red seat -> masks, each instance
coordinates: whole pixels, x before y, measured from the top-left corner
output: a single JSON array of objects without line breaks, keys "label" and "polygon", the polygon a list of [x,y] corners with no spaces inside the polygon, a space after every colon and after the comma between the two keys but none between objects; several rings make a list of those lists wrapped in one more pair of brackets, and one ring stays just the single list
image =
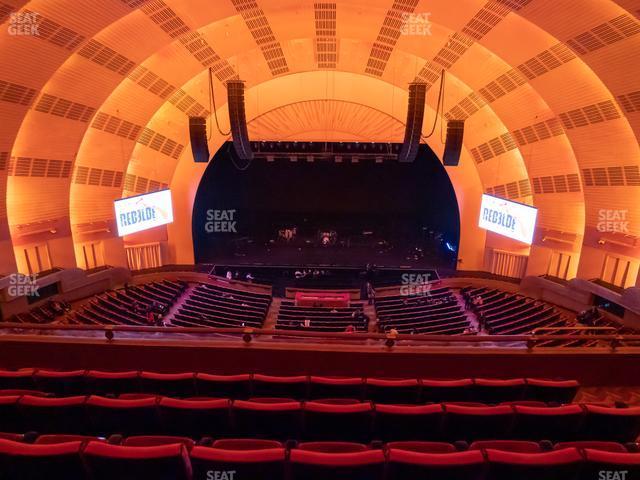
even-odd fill
[{"label": "red seat", "polygon": [[85,381],[89,392],[95,395],[105,395],[109,394],[118,395],[125,393],[134,393],[139,391],[138,372],[134,370],[126,371],[117,371],[111,372],[95,370],[89,370],[85,376]]},{"label": "red seat", "polygon": [[230,450],[257,450],[264,449],[283,448],[283,443],[275,440],[255,439],[220,439],[213,442],[212,447],[215,448]]},{"label": "red seat", "polygon": [[121,434],[126,436],[162,433],[159,427],[159,421],[156,409],[157,398],[153,397],[134,400],[114,399],[97,396],[90,396],[86,403],[89,421],[89,429],[91,434],[102,436],[108,436],[112,434]]},{"label": "red seat", "polygon": [[444,442],[416,441],[399,441],[395,442],[390,442],[386,444],[386,449],[395,449],[426,453],[448,453],[455,452],[456,448],[452,444]]},{"label": "red seat", "polygon": [[580,405],[573,404],[557,407],[533,407],[521,405],[515,405],[516,417],[513,433],[514,438],[533,440],[568,441],[576,438],[576,436],[584,417],[584,412]]},{"label": "red seat", "polygon": [[267,448],[244,449],[236,448],[224,448],[195,446],[190,453],[194,479],[207,479],[208,472],[215,471],[224,472],[235,471],[234,478],[241,479],[282,480],[285,475],[285,460],[286,450],[282,446]]},{"label": "red seat", "polygon": [[18,410],[21,417],[21,422],[25,431],[36,431],[40,433],[81,434],[86,432],[85,406],[86,396],[61,397],[57,398],[32,396],[28,395],[20,398],[18,402]]},{"label": "red seat", "polygon": [[477,440],[488,440],[505,439],[509,437],[514,417],[513,408],[507,405],[491,406],[473,406],[450,404],[445,404],[445,420],[443,429],[447,440],[453,441],[462,440],[470,441]]},{"label": "red seat", "polygon": [[388,455],[387,480],[394,480],[432,479],[437,480],[479,480],[484,478],[484,458],[482,452],[478,450],[446,453],[429,453],[393,448],[389,448]]},{"label": "red seat", "polygon": [[628,442],[635,441],[640,434],[640,407],[622,408],[613,408],[594,405],[586,405],[586,417],[580,433],[580,439],[587,440],[603,440],[619,442]]},{"label": "red seat", "polygon": [[472,398],[472,392],[473,382],[471,379],[449,380],[444,380],[422,379],[421,382],[422,385],[421,396],[422,401],[427,402],[439,403],[446,402],[458,402],[468,400]]},{"label": "red seat", "polygon": [[88,478],[80,454],[81,448],[83,443],[79,441],[66,442],[52,445],[28,444],[0,439],[0,474],[2,478],[28,480],[63,479],[82,480]]},{"label": "red seat", "polygon": [[582,450],[587,449],[599,450],[613,452],[624,453],[628,452],[624,445],[616,442],[600,441],[573,441],[571,442],[562,442],[554,445],[554,450],[557,450],[565,448],[577,448]]},{"label": "red seat", "polygon": [[195,377],[196,388],[198,395],[221,398],[242,399],[247,399],[250,395],[250,374],[230,375],[217,375],[202,373],[197,373]]},{"label": "red seat", "polygon": [[0,389],[26,389],[28,390],[35,389],[35,383],[33,377],[34,369],[28,368],[15,370],[0,370]]},{"label": "red seat", "polygon": [[419,405],[397,405],[377,404],[375,408],[376,432],[379,438],[384,441],[403,440],[433,440],[441,438],[442,424],[444,416],[444,411],[441,404]]},{"label": "red seat", "polygon": [[21,442],[24,440],[24,436],[22,434],[16,433],[12,433],[0,432],[0,439],[10,440],[13,441],[17,442]]},{"label": "red seat", "polygon": [[530,441],[506,440],[483,440],[481,441],[477,441],[472,443],[469,448],[471,450],[484,450],[488,449],[501,450],[523,453],[538,453],[543,451],[538,443]]},{"label": "red seat", "polygon": [[336,480],[381,480],[384,476],[385,457],[381,450],[369,450],[345,453],[334,453],[305,450],[295,448],[290,451],[290,467],[293,480],[325,480],[329,478]]},{"label": "red seat", "polygon": [[274,376],[259,374],[254,374],[252,381],[252,396],[257,397],[285,397],[300,400],[307,398],[307,390],[308,380],[306,376]]},{"label": "red seat", "polygon": [[187,450],[183,443],[152,446],[122,446],[99,442],[89,442],[83,452],[83,457],[93,480],[136,480],[143,479],[166,480],[188,480],[192,479],[190,464]]},{"label": "red seat", "polygon": [[297,439],[300,435],[301,425],[302,404],[298,401],[283,399],[276,401],[272,399],[256,399],[251,401],[237,400],[233,402],[232,412],[236,434],[241,437],[248,437],[267,438],[281,440]]},{"label": "red seat", "polygon": [[547,402],[555,402],[563,404],[572,402],[580,386],[579,382],[572,380],[553,380],[530,378],[526,378],[525,398],[533,400],[537,400]]},{"label": "red seat", "polygon": [[177,397],[187,397],[196,395],[194,373],[187,372],[183,373],[162,373],[143,371],[139,375],[140,388],[140,392]]},{"label": "red seat", "polygon": [[351,442],[302,442],[297,445],[297,449],[320,452],[331,453],[349,453],[369,450],[369,448],[366,444]]},{"label": "red seat", "polygon": [[231,431],[230,422],[230,402],[226,399],[181,399],[161,397],[158,406],[163,433],[167,435],[177,435],[198,438],[205,436],[219,437],[229,435]]},{"label": "red seat", "polygon": [[91,436],[70,434],[46,434],[38,436],[35,442],[37,444],[44,444],[42,445],[64,443],[74,441],[88,442],[91,441],[100,441],[105,442],[108,440],[105,438]]},{"label": "red seat", "polygon": [[365,398],[378,403],[401,404],[414,404],[420,402],[420,384],[417,379],[394,379],[372,378],[367,378],[365,381]]},{"label": "red seat", "polygon": [[485,451],[489,464],[488,478],[495,480],[567,480],[576,478],[580,469],[582,458],[577,449],[570,448],[561,450],[539,453],[521,453],[490,449]]},{"label": "red seat", "polygon": [[77,395],[86,393],[84,375],[85,377],[85,370],[80,370],[62,371],[39,369],[34,373],[34,378],[37,390],[53,393],[59,396],[68,395]]},{"label": "red seat", "polygon": [[343,397],[347,398],[355,398],[361,400],[363,397],[363,379],[359,377],[333,377],[311,376],[309,380],[309,399],[337,398]]},{"label": "red seat", "polygon": [[19,396],[28,395],[44,397],[47,396],[51,396],[52,394],[35,390],[19,389],[5,389],[0,391],[0,396]]},{"label": "red seat", "polygon": [[122,444],[125,446],[138,447],[143,447],[174,444],[177,443],[181,443],[190,451],[195,445],[195,441],[190,438],[178,436],[145,435],[140,435],[138,436],[132,436],[125,439]]},{"label": "red seat", "polygon": [[511,379],[490,379],[478,378],[474,380],[473,393],[473,399],[481,402],[494,404],[503,402],[519,400],[523,398],[525,389],[525,382],[523,378]]},{"label": "red seat", "polygon": [[305,440],[369,442],[371,437],[373,413],[372,406],[369,402],[340,404],[317,401],[305,403],[304,412]]},{"label": "red seat", "polygon": [[0,431],[14,433],[24,433],[26,431],[20,420],[21,419],[18,413],[18,407],[17,403],[20,397],[17,394],[12,396],[0,396]]},{"label": "red seat", "polygon": [[616,478],[630,480],[640,478],[640,453],[626,453],[591,449],[587,448],[584,452],[586,461],[582,474],[582,478],[603,478],[601,472],[626,472],[624,477],[619,473],[617,477],[610,476],[604,478]]}]

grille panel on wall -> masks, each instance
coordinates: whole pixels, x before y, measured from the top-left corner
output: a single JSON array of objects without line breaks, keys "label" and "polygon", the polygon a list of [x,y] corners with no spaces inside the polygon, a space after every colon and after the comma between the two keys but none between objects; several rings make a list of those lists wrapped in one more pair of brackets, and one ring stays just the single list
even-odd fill
[{"label": "grille panel on wall", "polygon": [[493,249],[491,263],[491,273],[505,277],[516,278],[523,278],[526,272],[528,257],[527,255],[520,255],[505,251]]}]

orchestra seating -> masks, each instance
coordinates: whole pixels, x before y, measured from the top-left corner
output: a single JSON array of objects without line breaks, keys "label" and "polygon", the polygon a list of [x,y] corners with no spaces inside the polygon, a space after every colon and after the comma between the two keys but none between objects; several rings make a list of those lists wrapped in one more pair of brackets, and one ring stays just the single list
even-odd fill
[{"label": "orchestra seating", "polygon": [[[640,407],[570,404],[579,386],[575,381],[528,379],[459,379],[455,380],[342,378],[309,376],[279,377],[261,374],[219,375],[191,372],[183,373],[23,370],[0,370],[0,476],[10,478],[136,479],[141,478],[183,479],[206,478],[209,471],[234,471],[252,478],[339,478],[386,479],[443,478],[470,479],[597,478],[585,476],[610,467],[640,474],[640,456],[637,441],[640,430]],[[330,394],[331,398],[316,398],[316,394]]]},{"label": "orchestra seating", "polygon": [[167,312],[187,287],[185,282],[175,282],[167,280],[133,286],[127,286],[121,289],[108,291],[93,298],[79,310],[75,312],[70,322],[74,324],[99,325],[148,325],[145,312],[151,308],[159,312]]},{"label": "orchestra seating", "polygon": [[[347,308],[331,308],[309,307],[296,306],[292,301],[283,300],[279,310],[276,325],[276,329],[287,330],[304,330],[324,332],[342,332],[351,324],[356,331],[366,332],[368,329],[368,323],[366,319],[356,315],[359,309],[363,307],[362,303],[353,303]],[[310,321],[310,327],[304,327],[305,318]]]},{"label": "orchestra seating", "polygon": [[249,327],[260,328],[264,321],[272,299],[270,295],[222,287],[217,285],[199,284],[192,291],[179,307],[171,322],[172,326],[193,327],[216,327],[220,328],[241,327]]},{"label": "orchestra seating", "polygon": [[59,305],[56,309],[54,302],[47,302],[47,304],[37,307],[29,311],[13,315],[8,321],[18,323],[26,323],[43,324],[52,323],[57,321],[69,310],[66,308],[62,308],[59,302],[55,302]]},{"label": "orchestra seating", "polygon": [[462,334],[470,325],[467,316],[449,288],[434,288],[422,295],[398,295],[376,298],[375,307],[378,320],[378,330],[382,332],[394,329],[401,333],[435,334],[452,335]]}]

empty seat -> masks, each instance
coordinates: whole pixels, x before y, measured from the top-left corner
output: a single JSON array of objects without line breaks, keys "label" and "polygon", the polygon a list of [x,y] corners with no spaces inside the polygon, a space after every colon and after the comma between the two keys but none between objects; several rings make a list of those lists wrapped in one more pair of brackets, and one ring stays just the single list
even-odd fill
[{"label": "empty seat", "polygon": [[251,378],[249,374],[229,375],[218,375],[202,373],[197,373],[195,377],[196,388],[198,395],[212,397],[238,399],[247,399],[250,395],[250,380]]},{"label": "empty seat", "polygon": [[305,450],[295,448],[290,451],[290,466],[292,480],[325,480],[329,478],[336,480],[381,480],[384,476],[384,468],[385,458],[382,450],[369,450],[353,452],[339,453]]},{"label": "empty seat", "polygon": [[358,403],[360,402],[342,404],[317,401],[305,403],[304,418],[304,439],[311,440],[369,442],[371,435],[373,414],[372,405],[368,402]]},{"label": "empty seat", "polygon": [[488,379],[478,378],[474,380],[473,393],[473,400],[485,403],[498,403],[523,399],[525,388],[525,384],[524,379]]},{"label": "empty seat", "polygon": [[483,440],[473,442],[469,447],[470,450],[483,450],[490,449],[524,453],[538,453],[542,451],[540,444],[530,441],[506,440]]},{"label": "empty seat", "polygon": [[181,443],[190,451],[195,445],[195,441],[190,438],[178,436],[154,435],[141,435],[139,436],[132,436],[125,439],[121,444],[125,446],[138,447],[143,447],[174,444]]},{"label": "empty seat", "polygon": [[219,437],[227,436],[231,431],[229,415],[230,403],[228,399],[179,399],[167,397],[161,397],[158,406],[163,434],[170,435],[186,436],[192,438],[200,438],[204,436]]},{"label": "empty seat", "polygon": [[[615,452],[591,449],[587,448],[584,452],[586,461],[581,474],[581,478],[603,478],[614,480],[632,480],[640,477],[640,453]],[[614,472],[618,475],[616,476],[606,472]],[[604,477],[601,472],[605,472]],[[620,472],[626,472],[624,475]]]},{"label": "empty seat", "polygon": [[386,444],[386,449],[395,449],[406,450],[425,453],[448,453],[455,452],[456,448],[452,444],[444,442],[420,441],[399,441],[397,442],[390,442]]},{"label": "empty seat", "polygon": [[381,403],[398,404],[405,404],[418,403],[420,399],[420,385],[417,379],[393,379],[367,378],[365,381],[366,398],[375,402]]},{"label": "empty seat", "polygon": [[90,421],[89,432],[95,435],[106,436],[116,433],[128,436],[160,433],[156,409],[156,397],[151,397],[132,400],[114,399],[97,396],[90,396],[86,403],[88,415]]},{"label": "empty seat", "polygon": [[85,382],[87,386],[87,392],[96,395],[106,395],[110,394],[117,395],[125,393],[133,393],[139,391],[138,375],[138,371],[120,371],[112,372],[93,370],[89,370],[85,376]]},{"label": "empty seat", "polygon": [[33,377],[34,369],[28,368],[15,370],[0,370],[0,389],[35,389],[35,383]]},{"label": "empty seat", "polygon": [[570,403],[574,398],[580,386],[579,382],[572,380],[548,380],[542,379],[526,378],[525,398],[547,402]]},{"label": "empty seat", "polygon": [[459,402],[469,400],[472,398],[473,381],[471,379],[449,380],[445,380],[421,379],[422,386],[421,397],[422,401],[427,402],[439,403],[444,402]]},{"label": "empty seat", "polygon": [[297,445],[298,449],[306,450],[329,453],[349,453],[363,451],[370,449],[367,445],[361,443],[351,442],[302,442]]},{"label": "empty seat", "polygon": [[39,444],[55,444],[69,442],[74,441],[78,441],[86,443],[90,441],[101,441],[106,442],[107,438],[101,437],[72,434],[46,434],[38,436],[34,443]]},{"label": "empty seat", "polygon": [[350,398],[363,399],[363,379],[359,377],[331,377],[311,376],[309,380],[309,399],[337,398]]},{"label": "empty seat", "polygon": [[587,440],[606,440],[620,442],[627,442],[634,441],[640,433],[640,407],[624,408],[613,408],[594,405],[586,405],[586,413],[585,422],[580,433],[580,439]]},{"label": "empty seat", "polygon": [[470,441],[488,439],[486,440],[504,439],[508,438],[512,425],[514,416],[512,407],[507,405],[491,406],[474,406],[454,404],[445,404],[445,409],[446,413],[445,417],[444,430],[446,439],[453,441],[462,440]]},{"label": "empty seat", "polygon": [[575,439],[578,431],[583,420],[584,414],[583,410],[580,405],[574,404],[555,407],[534,407],[523,405],[515,405],[516,419],[513,431],[513,438],[535,440],[565,441]]},{"label": "empty seat", "polygon": [[285,459],[286,449],[281,445],[250,449],[232,447],[242,447],[238,445],[230,445],[231,448],[221,448],[214,443],[214,447],[195,446],[190,453],[194,479],[208,479],[208,472],[216,471],[221,472],[235,471],[234,479],[282,480],[285,475]]},{"label": "empty seat", "polygon": [[60,371],[42,369],[35,371],[34,378],[37,389],[46,392],[53,393],[60,396],[65,395],[76,395],[85,393],[84,370]]},{"label": "empty seat", "polygon": [[539,453],[523,453],[489,449],[485,451],[489,464],[488,478],[492,480],[567,480],[576,478],[580,468],[582,458],[577,449],[569,448],[555,451]]},{"label": "empty seat", "polygon": [[268,438],[282,440],[296,439],[300,436],[302,404],[292,399],[266,399],[251,401],[237,400],[233,402],[232,410],[236,434],[242,437]]},{"label": "empty seat", "polygon": [[36,431],[40,433],[81,434],[86,433],[85,406],[86,396],[62,397],[58,398],[29,396],[23,396],[18,403],[18,409],[24,431]]},{"label": "empty seat", "polygon": [[231,450],[254,450],[275,448],[279,448],[283,447],[283,443],[275,440],[257,439],[230,438],[228,439],[223,439],[215,440],[211,446],[215,448]]},{"label": "empty seat", "polygon": [[627,450],[624,445],[616,442],[602,441],[591,441],[587,440],[585,441],[581,441],[561,442],[554,445],[554,450],[566,448],[590,449],[601,450],[612,452],[625,453]]},{"label": "empty seat", "polygon": [[278,397],[293,398],[299,400],[307,398],[307,376],[275,376],[255,374],[252,381],[252,396],[257,397]]},{"label": "empty seat", "polygon": [[478,450],[458,452],[435,453],[407,450],[400,448],[389,448],[388,455],[387,480],[411,480],[418,479],[449,480],[479,480],[484,478],[484,458],[482,452]]},{"label": "empty seat", "polygon": [[90,442],[85,448],[83,454],[84,459],[92,479],[97,480],[138,480],[144,478],[159,480],[187,480],[192,479],[187,449],[182,443],[151,446],[137,446],[133,447],[116,445],[100,442]]},{"label": "empty seat", "polygon": [[33,480],[58,479],[69,479],[80,480],[88,478],[80,454],[82,441],[65,442],[51,445],[29,444],[0,439],[0,477],[8,479]]},{"label": "empty seat", "polygon": [[146,393],[179,397],[185,397],[196,395],[194,380],[194,373],[159,373],[142,371],[139,378],[140,386],[140,391]]},{"label": "empty seat", "polygon": [[375,404],[375,410],[376,428],[377,438],[386,441],[411,440],[428,440],[441,438],[442,423],[444,416],[444,410],[440,404],[420,405],[399,405]]},{"label": "empty seat", "polygon": [[12,395],[10,396],[0,396],[0,431],[14,433],[23,433],[26,431],[20,421],[20,417],[18,414],[18,407],[17,403],[20,397],[17,395]]}]

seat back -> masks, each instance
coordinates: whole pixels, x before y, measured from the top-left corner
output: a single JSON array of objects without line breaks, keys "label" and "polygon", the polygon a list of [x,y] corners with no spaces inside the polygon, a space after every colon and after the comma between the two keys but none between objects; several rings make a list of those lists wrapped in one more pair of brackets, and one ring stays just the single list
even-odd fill
[{"label": "seat back", "polygon": [[448,380],[443,380],[421,379],[422,385],[421,396],[422,402],[431,402],[435,403],[450,402],[460,402],[472,399],[472,393],[473,383],[472,379]]},{"label": "seat back", "polygon": [[101,442],[89,442],[83,453],[84,460],[93,480],[138,480],[143,478],[165,480],[188,480],[192,478],[190,464],[186,447],[183,443],[179,443],[151,446],[127,446],[113,445]]},{"label": "seat back", "polygon": [[443,480],[480,480],[484,478],[485,467],[483,454],[479,450],[458,452],[436,453],[428,453],[397,448],[389,448],[388,453],[387,480],[399,480],[425,478]]},{"label": "seat back", "polygon": [[[630,480],[640,477],[640,453],[616,452],[592,449],[587,448],[584,452],[586,461],[582,473],[583,478],[602,478],[601,472],[618,472],[617,478],[624,478]],[[608,478],[616,478],[610,474]],[[626,472],[624,476],[619,472]]]},{"label": "seat back", "polygon": [[401,404],[413,404],[420,402],[420,383],[415,379],[391,379],[367,378],[365,381],[365,398],[378,403]]},{"label": "seat back", "polygon": [[329,377],[311,376],[309,380],[309,399],[338,398],[355,398],[361,400],[363,397],[363,379],[359,377]]},{"label": "seat back", "polygon": [[0,370],[0,389],[24,389],[31,390],[36,388],[33,377],[34,369],[26,368],[27,369],[11,370]]},{"label": "seat back", "polygon": [[87,430],[86,425],[85,406],[86,396],[63,397],[58,398],[31,396],[27,395],[20,398],[18,408],[22,424],[25,431],[36,431],[40,433],[75,434],[84,434]]},{"label": "seat back", "polygon": [[107,436],[117,433],[125,436],[155,434],[161,433],[156,406],[156,397],[151,397],[129,400],[108,398],[97,396],[90,396],[86,404],[89,421],[88,429],[92,435]]},{"label": "seat back", "polygon": [[60,443],[53,445],[28,444],[0,439],[0,477],[8,479],[33,480],[41,480],[45,478],[82,480],[88,478],[80,454],[82,441],[75,441]]},{"label": "seat back", "polygon": [[140,392],[177,397],[187,397],[196,395],[194,373],[187,372],[183,373],[161,373],[142,371],[139,378],[140,388]]},{"label": "seat back", "polygon": [[336,480],[382,480],[384,476],[385,457],[381,450],[368,450],[344,453],[325,452],[297,449],[290,450],[290,462],[291,478],[295,480],[318,480],[330,478]]},{"label": "seat back", "polygon": [[622,408],[613,408],[594,405],[586,405],[586,413],[585,422],[580,433],[580,439],[585,440],[602,440],[620,442],[629,442],[634,441],[640,434],[640,407]]},{"label": "seat back", "polygon": [[547,402],[556,402],[562,404],[566,404],[572,402],[580,386],[579,382],[572,380],[549,380],[543,379],[525,378],[526,385],[525,390],[525,398],[533,400],[537,400]]},{"label": "seat back", "polygon": [[117,395],[129,393],[135,393],[140,391],[140,387],[138,378],[139,372],[134,370],[130,371],[119,371],[111,372],[95,370],[89,370],[85,376],[85,380],[87,391],[95,395]]},{"label": "seat back", "polygon": [[541,480],[569,480],[577,478],[580,470],[582,458],[577,449],[569,448],[550,452],[536,453],[521,453],[490,449],[486,450],[486,455],[489,462],[489,469],[488,478],[499,480]]},{"label": "seat back", "polygon": [[370,442],[372,431],[373,410],[370,402],[339,404],[315,401],[305,403],[304,416],[304,431],[303,436],[306,440],[325,441],[335,441]]},{"label": "seat back", "polygon": [[290,399],[283,399],[279,401],[261,401],[258,399],[250,401],[237,400],[232,403],[232,414],[234,429],[237,435],[241,437],[265,438],[285,441],[300,438],[302,407],[301,402]]},{"label": "seat back", "polygon": [[158,404],[162,434],[170,435],[186,436],[192,438],[200,438],[204,436],[210,436],[215,438],[224,437],[231,433],[230,418],[230,402],[226,399],[198,399],[196,400],[161,397]]},{"label": "seat back", "polygon": [[422,405],[399,405],[375,404],[375,430],[378,438],[384,441],[417,440],[436,440],[442,438],[442,424],[444,416],[444,410],[440,404]]},{"label": "seat back", "polygon": [[65,396],[77,395],[85,393],[85,382],[84,378],[85,370],[59,371],[42,369],[35,372],[34,377],[35,384],[38,390],[46,392],[52,393],[58,396]]},{"label": "seat back", "polygon": [[282,480],[285,476],[285,459],[286,451],[284,447],[261,448],[251,449],[229,448],[231,449],[199,446],[195,446],[190,453],[194,479],[204,479],[211,478],[208,472],[235,472],[234,478],[239,479]]},{"label": "seat back", "polygon": [[514,415],[512,407],[507,405],[491,406],[473,406],[453,404],[445,404],[445,417],[444,430],[446,439],[451,441],[466,440],[464,441],[508,439],[511,431]]},{"label": "seat back", "polygon": [[255,374],[252,380],[252,396],[257,397],[274,397],[293,398],[299,400],[307,399],[307,388],[308,380],[306,376],[275,376]]},{"label": "seat back", "polygon": [[582,408],[576,404],[572,404],[558,407],[534,407],[523,405],[515,405],[516,417],[513,434],[514,438],[533,440],[568,441],[575,439],[584,418],[584,413]]},{"label": "seat back", "polygon": [[250,395],[250,374],[230,375],[217,375],[202,373],[197,373],[195,377],[196,390],[200,396],[205,396],[221,398],[240,399],[247,399]]},{"label": "seat back", "polygon": [[478,378],[474,380],[473,391],[473,400],[490,404],[494,404],[504,402],[520,400],[524,397],[525,387],[525,382],[523,378],[515,379],[488,379]]}]

